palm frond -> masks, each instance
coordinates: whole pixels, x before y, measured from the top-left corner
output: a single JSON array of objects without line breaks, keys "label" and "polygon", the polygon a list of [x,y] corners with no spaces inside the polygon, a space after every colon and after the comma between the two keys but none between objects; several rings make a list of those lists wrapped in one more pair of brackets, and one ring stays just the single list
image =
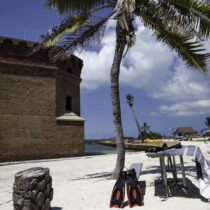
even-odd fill
[{"label": "palm frond", "polygon": [[160,21],[164,26],[166,30],[171,31],[174,33],[178,33],[179,35],[186,36],[193,36],[194,34],[194,27],[192,21],[190,21],[188,17],[185,16],[181,13],[179,11],[174,5],[172,5],[164,0],[159,0],[159,2],[152,0],[143,0],[138,2],[136,5],[136,12],[140,11],[144,13],[151,14],[153,18],[153,16],[158,17],[158,21]]},{"label": "palm frond", "polygon": [[191,41],[191,37],[184,37],[179,35],[179,34],[166,30],[160,19],[156,16],[154,15],[156,11],[152,10],[145,10],[144,12],[138,11],[136,14],[140,16],[144,22],[145,25],[151,28],[155,31],[154,34],[156,36],[157,40],[161,41],[165,43],[172,49],[176,51],[179,55],[186,63],[189,67],[192,67],[204,72],[206,71],[206,67],[207,59],[209,58],[209,54],[205,53],[204,54],[204,49],[201,49],[202,45],[200,42],[196,41]]},{"label": "palm frond", "polygon": [[83,12],[87,12],[94,8],[100,7],[106,5],[114,5],[116,2],[116,0],[67,0],[46,0],[45,5],[46,6],[47,6],[50,8],[55,8],[57,9],[59,13],[63,14],[65,12],[70,12],[74,14]]},{"label": "palm frond", "polygon": [[196,29],[201,37],[205,38],[209,37],[210,33],[210,3],[202,0],[194,1],[196,0],[163,0],[173,5],[177,8],[178,8],[181,13],[186,16],[188,16],[191,21],[194,22],[195,29]]},{"label": "palm frond", "polygon": [[206,121],[205,122],[206,126],[210,127],[210,117],[206,117]]},{"label": "palm frond", "polygon": [[208,57],[209,59],[209,54],[203,53],[201,52],[205,52],[205,49],[202,49],[203,45],[199,43],[201,42],[195,41],[191,41],[189,37],[189,39],[185,37],[181,37],[176,34],[173,34],[169,32],[167,33],[166,31],[162,31],[158,30],[160,31],[156,31],[157,39],[158,40],[163,42],[170,46],[170,48],[176,50],[179,55],[187,64],[190,67],[196,68],[202,72],[206,72],[206,64]]},{"label": "palm frond", "polygon": [[81,14],[81,15],[65,17],[58,26],[56,26],[51,29],[49,29],[47,33],[43,35],[41,35],[41,39],[43,40],[43,44],[49,46],[53,45],[56,41],[60,40],[63,35],[68,32],[73,32],[79,27],[83,25],[88,19],[88,15],[84,14]]},{"label": "palm frond", "polygon": [[110,14],[110,15],[104,18],[92,16],[90,16],[86,22],[81,26],[71,33],[66,33],[66,35],[65,39],[62,43],[62,47],[66,50],[68,50],[72,52],[80,48],[88,49],[89,44],[93,39],[94,41],[96,40],[100,41],[100,39],[103,35],[105,24],[107,21],[113,14]]},{"label": "palm frond", "polygon": [[126,97],[127,101],[126,101],[131,107],[133,105],[134,97],[134,96],[130,94],[126,94]]},{"label": "palm frond", "polygon": [[190,36],[192,37],[196,34],[195,31],[195,25],[193,21],[191,21],[191,17],[186,16],[188,15],[183,15],[182,11],[174,6],[174,5],[169,3],[169,2],[161,0],[157,5],[157,12],[156,16],[160,16],[159,17],[163,24],[166,30],[170,31],[174,33],[178,33],[180,35],[188,37]]},{"label": "palm frond", "polygon": [[[134,44],[136,39],[133,24],[133,14],[135,10],[135,0],[118,0],[116,4],[116,5],[113,17],[117,20],[123,32],[123,36],[125,36],[127,47],[127,49],[123,57],[125,57],[130,47],[131,48]],[[118,37],[119,39],[119,36]]]}]

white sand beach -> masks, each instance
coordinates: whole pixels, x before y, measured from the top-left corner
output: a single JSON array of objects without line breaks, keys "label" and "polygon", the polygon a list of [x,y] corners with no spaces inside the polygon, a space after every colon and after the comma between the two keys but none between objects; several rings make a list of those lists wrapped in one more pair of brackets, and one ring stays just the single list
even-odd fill
[{"label": "white sand beach", "polygon": [[[115,181],[107,179],[115,165],[116,155],[110,154],[112,155],[89,156],[59,159],[29,161],[14,163],[0,163],[0,210],[9,210],[13,209],[12,194],[14,179],[14,174],[22,170],[33,167],[48,167],[52,176],[54,192],[54,196],[51,205],[53,210],[88,210],[99,209],[97,210],[109,209],[109,203],[111,194]],[[134,207],[134,209],[151,210],[179,210],[210,210],[210,203],[203,201],[199,195],[198,184],[196,179],[195,164],[192,160],[192,157],[184,157],[184,161],[189,190],[191,197],[187,198],[179,187],[172,188],[172,196],[166,199],[161,197],[164,193],[164,188],[163,183],[160,183],[160,172],[159,159],[154,159],[148,158],[144,152],[134,152],[130,153],[126,153],[126,161],[125,166],[128,167],[132,163],[143,162],[143,169],[139,179],[144,196],[144,206],[140,207]],[[210,154],[207,154],[208,149],[210,153],[210,145],[203,142],[183,142],[184,145],[199,145],[204,154],[206,159],[210,159]],[[178,178],[181,178],[181,171],[178,169]],[[128,204],[123,209],[129,209]],[[125,201],[127,201],[127,196],[125,196]],[[176,163],[179,163],[178,158]]]}]

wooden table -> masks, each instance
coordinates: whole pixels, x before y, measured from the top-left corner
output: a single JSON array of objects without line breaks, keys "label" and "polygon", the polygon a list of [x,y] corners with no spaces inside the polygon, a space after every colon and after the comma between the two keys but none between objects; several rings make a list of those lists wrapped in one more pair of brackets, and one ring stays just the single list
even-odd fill
[{"label": "wooden table", "polygon": [[[169,195],[169,186],[172,185],[180,185],[183,189],[187,197],[189,197],[188,187],[187,186],[185,172],[184,167],[183,156],[181,155],[179,155],[180,162],[182,173],[183,182],[179,182],[177,178],[177,172],[175,159],[175,155],[170,155],[163,152],[154,153],[156,152],[153,153],[146,153],[148,157],[155,158],[159,158],[160,162],[161,174],[163,182],[164,181],[166,196],[167,198]],[[170,182],[167,179],[167,173],[165,161],[165,157],[167,158],[168,164],[168,169],[170,166],[173,176],[173,182],[168,183]]]}]

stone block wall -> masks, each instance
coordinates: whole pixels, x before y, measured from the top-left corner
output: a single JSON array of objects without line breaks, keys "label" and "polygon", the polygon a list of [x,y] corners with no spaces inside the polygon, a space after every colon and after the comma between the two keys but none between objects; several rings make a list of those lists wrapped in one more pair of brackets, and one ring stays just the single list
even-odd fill
[{"label": "stone block wall", "polygon": [[[67,63],[62,67],[61,63],[57,64],[39,62],[39,60],[34,60],[29,57],[23,58],[15,57],[14,54],[2,54],[1,46],[6,46],[1,43],[1,36],[0,39],[0,125],[0,161],[34,159],[60,157],[84,155],[84,121],[73,121],[67,124],[58,123],[55,118],[64,114],[65,110],[66,96],[72,95],[72,111],[80,116],[80,74],[67,71]],[[15,49],[19,42],[13,42],[13,52],[19,52]],[[79,67],[75,64],[74,72]],[[72,57],[77,60],[74,62],[79,62],[75,57]],[[80,63],[79,66],[82,67]]]},{"label": "stone block wall", "polygon": [[1,143],[0,152],[0,161],[13,160],[40,159],[44,158],[63,157],[82,155],[84,154],[84,124],[82,123],[79,125],[75,123],[71,125],[60,125],[56,122],[54,117],[46,116],[37,116],[13,115],[1,115],[1,119],[2,126],[0,126],[0,145]]}]

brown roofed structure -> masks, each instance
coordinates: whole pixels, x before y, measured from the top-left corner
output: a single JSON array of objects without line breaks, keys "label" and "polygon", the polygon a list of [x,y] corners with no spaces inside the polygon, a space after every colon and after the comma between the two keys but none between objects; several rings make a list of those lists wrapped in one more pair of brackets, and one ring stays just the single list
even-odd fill
[{"label": "brown roofed structure", "polygon": [[186,133],[197,133],[197,131],[196,131],[191,127],[180,127],[176,128],[180,130],[179,131]]},{"label": "brown roofed structure", "polygon": [[176,136],[189,136],[197,134],[197,131],[195,130],[191,127],[179,127],[172,133]]}]

